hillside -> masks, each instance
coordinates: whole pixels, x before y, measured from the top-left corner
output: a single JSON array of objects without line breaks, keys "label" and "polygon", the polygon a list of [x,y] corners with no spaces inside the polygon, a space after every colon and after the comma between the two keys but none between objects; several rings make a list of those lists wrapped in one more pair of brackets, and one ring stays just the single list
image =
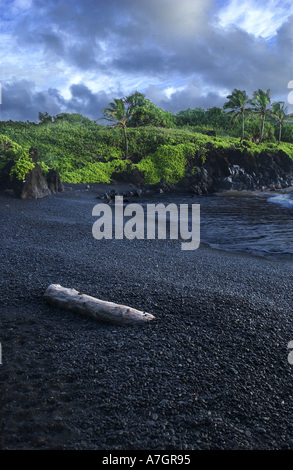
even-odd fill
[{"label": "hillside", "polygon": [[[11,158],[14,164],[10,166],[11,175],[21,180],[33,166],[28,150],[32,147],[38,149],[39,163],[45,175],[52,168],[59,173],[61,181],[65,183],[108,183],[121,178],[141,184],[154,185],[162,181],[171,184],[177,184],[188,178],[198,178],[198,168],[213,161],[214,170],[221,158],[227,159],[227,155],[237,153],[237,166],[241,165],[241,155],[246,159],[249,154],[254,161],[260,155],[276,156],[293,159],[293,142],[282,142],[278,143],[274,135],[272,124],[266,123],[264,139],[260,143],[251,130],[253,126],[248,120],[246,124],[247,129],[244,141],[234,135],[239,131],[239,125],[234,128],[222,110],[214,109],[211,117],[200,120],[203,125],[191,126],[182,121],[183,111],[169,127],[162,127],[146,125],[127,127],[128,153],[125,159],[125,140],[122,128],[100,125],[78,114],[60,114],[53,119],[44,115],[40,123],[26,122],[0,122],[0,172]],[[230,170],[220,174],[222,178],[228,177]],[[255,120],[254,127],[259,126],[259,121]],[[291,128],[292,124],[287,124],[287,128]],[[291,133],[287,131],[287,137]]]}]

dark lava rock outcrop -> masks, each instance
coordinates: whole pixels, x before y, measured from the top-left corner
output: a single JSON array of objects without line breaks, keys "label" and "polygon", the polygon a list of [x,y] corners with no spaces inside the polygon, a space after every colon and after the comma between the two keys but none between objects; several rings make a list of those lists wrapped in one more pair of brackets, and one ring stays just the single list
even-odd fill
[{"label": "dark lava rock outcrop", "polygon": [[3,169],[0,176],[0,189],[4,190],[7,189],[12,189],[16,197],[22,199],[36,199],[45,197],[64,190],[58,172],[54,170],[50,170],[46,176],[44,175],[38,162],[38,153],[37,149],[32,147],[30,150],[30,155],[35,165],[33,169],[27,173],[25,180],[19,180],[15,178],[11,179],[10,176],[10,170],[14,163],[13,161],[9,161]]},{"label": "dark lava rock outcrop", "polygon": [[211,147],[207,153],[204,162],[198,156],[192,163],[195,168],[192,175],[183,179],[179,184],[195,194],[208,194],[221,191],[234,190],[277,190],[289,187],[293,185],[293,160],[282,150],[272,153],[265,151],[253,155],[246,150],[232,149],[216,149]]}]

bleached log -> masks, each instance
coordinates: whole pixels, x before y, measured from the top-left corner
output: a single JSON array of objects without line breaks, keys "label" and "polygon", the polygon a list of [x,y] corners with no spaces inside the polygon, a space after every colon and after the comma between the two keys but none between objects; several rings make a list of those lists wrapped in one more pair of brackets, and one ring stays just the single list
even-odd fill
[{"label": "bleached log", "polygon": [[75,312],[99,321],[115,324],[132,325],[140,323],[146,323],[156,318],[153,315],[127,306],[101,300],[85,294],[81,294],[76,290],[72,288],[65,288],[57,284],[52,284],[47,289],[44,295],[44,299],[50,304],[59,308]]}]

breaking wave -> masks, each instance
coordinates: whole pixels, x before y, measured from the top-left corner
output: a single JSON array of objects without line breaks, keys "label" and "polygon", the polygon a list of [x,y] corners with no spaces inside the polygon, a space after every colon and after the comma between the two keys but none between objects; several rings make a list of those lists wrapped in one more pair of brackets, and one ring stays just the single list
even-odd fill
[{"label": "breaking wave", "polygon": [[293,192],[291,192],[287,194],[281,194],[268,198],[268,202],[275,203],[287,208],[293,209]]}]

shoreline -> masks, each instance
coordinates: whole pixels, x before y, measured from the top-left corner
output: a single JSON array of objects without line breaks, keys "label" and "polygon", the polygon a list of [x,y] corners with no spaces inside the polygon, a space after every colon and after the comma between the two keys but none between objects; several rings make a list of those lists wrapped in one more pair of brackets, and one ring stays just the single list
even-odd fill
[{"label": "shoreline", "polygon": [[[0,279],[2,296],[0,339],[2,350],[2,362],[0,366],[2,423],[0,446],[2,450],[43,449],[92,450],[163,450],[167,451],[218,450],[268,450],[293,449],[293,399],[291,391],[293,384],[293,366],[288,363],[287,345],[293,338],[292,313],[292,284],[293,264],[289,261],[267,259],[200,246],[196,251],[182,252],[178,240],[95,240],[91,233],[92,218],[90,209],[95,202],[94,191],[67,190],[63,193],[36,200],[20,200],[0,193],[1,233]],[[46,305],[42,296],[50,283],[76,288],[80,292],[147,311],[155,315],[156,319],[145,327],[124,327],[101,323]]]},{"label": "shoreline", "polygon": [[[173,186],[172,189],[162,189],[160,185],[147,185],[141,186],[130,183],[125,183],[116,181],[118,182],[106,183],[62,183],[64,190],[58,193],[44,196],[44,198],[51,198],[55,195],[70,194],[77,192],[87,192],[97,197],[105,195],[107,193],[116,192],[120,195],[127,195],[132,192],[133,193],[132,197],[150,197],[163,195],[168,196],[187,196],[191,198],[204,197],[236,197],[261,195],[266,196],[270,195],[271,196],[293,192],[293,186],[281,189],[269,190],[230,190],[222,190],[200,195],[194,193],[188,188],[184,188],[184,186]],[[15,198],[17,199],[12,189],[7,189],[3,190],[0,190],[0,197]],[[31,201],[36,199],[27,199]],[[42,197],[38,199],[43,199]]]}]

